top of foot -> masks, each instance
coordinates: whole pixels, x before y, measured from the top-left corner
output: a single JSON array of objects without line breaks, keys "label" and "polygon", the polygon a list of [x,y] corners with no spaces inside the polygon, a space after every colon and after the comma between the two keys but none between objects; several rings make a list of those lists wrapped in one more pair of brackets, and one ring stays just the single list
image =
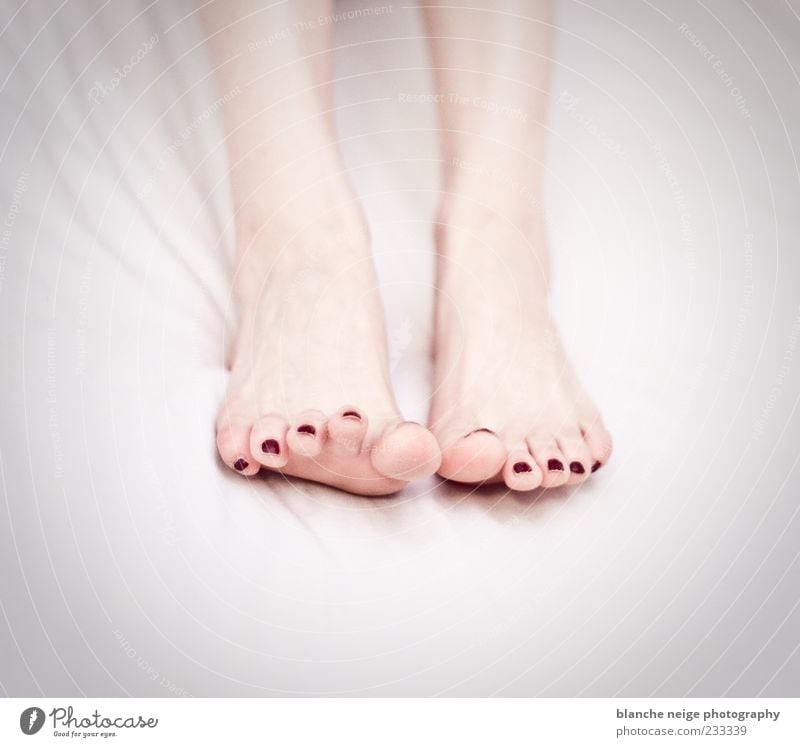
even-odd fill
[{"label": "top of foot", "polygon": [[401,489],[408,481],[433,474],[440,465],[440,451],[433,435],[420,425],[403,421],[390,388],[382,307],[365,231],[342,228],[345,224],[310,225],[295,237],[270,235],[268,245],[257,240],[243,254],[238,274],[247,279],[237,293],[240,320],[228,391],[217,420],[217,444],[221,458],[232,470],[249,477],[263,470],[303,478],[364,495],[385,495]]}]

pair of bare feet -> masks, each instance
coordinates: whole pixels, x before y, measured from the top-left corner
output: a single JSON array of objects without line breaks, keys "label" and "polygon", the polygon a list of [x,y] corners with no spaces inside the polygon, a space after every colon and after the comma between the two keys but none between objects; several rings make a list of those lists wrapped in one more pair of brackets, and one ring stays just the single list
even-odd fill
[{"label": "pair of bare feet", "polygon": [[[464,483],[504,482],[513,491],[580,483],[609,459],[612,441],[564,354],[547,307],[547,250],[538,197],[544,154],[552,20],[549,0],[526,0],[510,15],[486,0],[460,2],[429,0],[422,8],[438,95],[444,163],[443,188],[436,235],[435,376],[428,427],[404,421],[392,392],[383,316],[366,225],[342,164],[333,119],[331,25],[305,22],[331,13],[331,0],[254,6],[241,0],[210,0],[199,5],[220,90],[242,92],[223,108],[236,227],[237,263],[233,286],[239,319],[228,392],[217,419],[217,446],[222,459],[232,470],[251,477],[263,469],[316,481],[368,496],[394,493],[408,481],[435,474]],[[275,29],[285,29],[280,45],[271,41]]]},{"label": "pair of bare feet", "polygon": [[581,483],[609,459],[612,440],[568,362],[547,309],[544,231],[537,213],[523,204],[518,210],[487,204],[487,198],[473,199],[467,186],[445,198],[438,223],[435,340],[435,381],[428,428],[404,420],[392,393],[382,307],[374,272],[367,231],[347,183],[337,177],[297,214],[290,208],[241,247],[235,285],[240,317],[228,393],[217,422],[217,444],[222,460],[233,470],[249,477],[263,469],[327,484],[361,495],[382,495],[398,491],[407,481],[434,475],[465,483],[503,482],[514,491]]}]

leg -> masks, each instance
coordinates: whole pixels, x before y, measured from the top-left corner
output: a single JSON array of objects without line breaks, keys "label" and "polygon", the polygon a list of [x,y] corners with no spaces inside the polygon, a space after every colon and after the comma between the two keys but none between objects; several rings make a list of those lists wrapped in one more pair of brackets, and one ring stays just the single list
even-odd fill
[{"label": "leg", "polygon": [[390,388],[383,317],[365,224],[341,162],[332,125],[329,79],[329,25],[318,26],[313,19],[331,12],[326,0],[278,5],[265,9],[241,0],[219,0],[200,7],[221,94],[236,91],[223,110],[235,214],[236,252],[233,293],[239,317],[228,392],[217,419],[217,447],[224,463],[247,477],[264,468],[325,483],[364,495],[395,492],[409,479],[432,474],[439,465],[439,449],[433,436],[420,425],[403,422]]},{"label": "leg", "polygon": [[578,381],[561,346],[547,306],[548,258],[540,195],[550,54],[550,10],[548,1],[494,3],[482,0],[457,8],[458,3],[427,0],[426,18],[432,43],[432,55],[442,106],[443,147],[445,158],[444,189],[437,228],[438,270],[436,317],[436,387],[431,409],[431,426],[443,450],[440,475],[463,482],[504,481],[510,488],[522,490],[580,482],[609,459],[612,443],[596,409]]}]

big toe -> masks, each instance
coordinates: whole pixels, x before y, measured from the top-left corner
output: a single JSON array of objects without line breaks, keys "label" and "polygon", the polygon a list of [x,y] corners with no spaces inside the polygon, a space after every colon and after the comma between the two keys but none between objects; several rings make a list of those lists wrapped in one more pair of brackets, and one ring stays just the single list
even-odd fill
[{"label": "big toe", "polygon": [[507,457],[507,450],[501,441],[493,432],[486,429],[479,429],[461,438],[442,450],[441,466],[438,471],[442,477],[459,482],[474,483],[484,482],[493,478],[500,472]]},{"label": "big toe", "polygon": [[432,433],[422,426],[413,422],[403,422],[383,435],[373,447],[371,460],[374,468],[383,476],[406,481],[421,479],[433,475],[439,468],[441,461],[441,454],[438,443]]}]

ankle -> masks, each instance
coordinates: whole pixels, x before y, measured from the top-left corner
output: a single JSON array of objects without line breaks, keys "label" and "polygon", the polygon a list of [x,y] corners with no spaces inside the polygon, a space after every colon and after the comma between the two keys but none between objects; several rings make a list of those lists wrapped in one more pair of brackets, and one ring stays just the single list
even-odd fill
[{"label": "ankle", "polygon": [[504,247],[515,253],[520,251],[520,247],[527,246],[537,254],[545,255],[546,251],[544,208],[539,197],[534,192],[525,190],[519,192],[509,185],[509,189],[502,192],[484,188],[484,195],[476,195],[472,190],[460,188],[456,191],[444,193],[438,212],[435,233],[437,246],[446,252],[466,243],[474,245],[483,243],[499,251]]},{"label": "ankle", "polygon": [[[544,217],[540,208],[514,194],[501,199],[487,189],[487,197],[482,200],[461,192],[444,194],[435,226],[435,241],[438,257],[438,281],[446,287],[466,283],[469,276],[481,285],[481,279],[503,275],[505,290],[528,297],[537,309],[546,307],[549,282],[549,257]],[[475,288],[475,293],[480,296],[480,288]]]},{"label": "ankle", "polygon": [[470,225],[499,220],[531,231],[543,220],[544,204],[540,175],[536,169],[525,168],[525,164],[511,164],[466,155],[453,157],[447,164],[438,218],[441,222]]}]

